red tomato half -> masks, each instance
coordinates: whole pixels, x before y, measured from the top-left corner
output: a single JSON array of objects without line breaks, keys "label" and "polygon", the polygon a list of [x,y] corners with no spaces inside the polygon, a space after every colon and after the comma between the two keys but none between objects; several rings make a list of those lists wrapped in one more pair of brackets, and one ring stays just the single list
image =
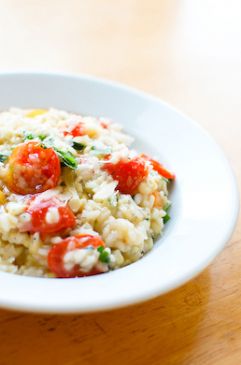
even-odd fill
[{"label": "red tomato half", "polygon": [[164,166],[157,161],[144,154],[142,154],[141,157],[150,162],[154,170],[160,174],[162,176],[168,179],[175,179],[175,175],[167,170]]},{"label": "red tomato half", "polygon": [[39,193],[52,188],[57,185],[60,175],[60,162],[58,157],[52,148],[42,148],[38,142],[29,142],[20,145],[14,149],[9,159],[9,171],[6,179],[6,183],[10,190],[15,193],[23,195]]},{"label": "red tomato half", "polygon": [[74,127],[74,128],[69,131],[64,131],[64,135],[66,136],[67,135],[71,135],[72,137],[76,137],[85,135],[86,134],[85,132],[85,128],[84,123],[80,122],[79,124]]},{"label": "red tomato half", "polygon": [[[28,232],[32,233],[37,232],[44,234],[56,233],[68,228],[72,228],[76,225],[76,220],[74,215],[72,211],[68,205],[60,201],[58,198],[54,197],[49,199],[41,200],[40,201],[38,196],[36,199],[31,200],[27,209],[26,208],[26,213],[30,214],[31,220],[28,222],[24,223],[20,230],[23,232]],[[51,215],[51,211],[55,213],[51,223],[48,219],[48,214]]]},{"label": "red tomato half", "polygon": [[89,272],[85,272],[81,271],[81,267],[79,265],[75,265],[70,271],[66,270],[64,263],[64,257],[67,252],[72,251],[78,249],[89,247],[95,249],[101,246],[104,247],[105,245],[103,241],[97,236],[93,236],[88,234],[84,234],[82,235],[78,235],[64,239],[59,243],[54,245],[50,250],[48,254],[48,264],[49,270],[55,274],[59,278],[71,278],[75,277],[88,276],[97,274],[101,272],[98,268],[94,268]]},{"label": "red tomato half", "polygon": [[102,167],[112,175],[113,179],[118,181],[118,185],[117,188],[121,193],[125,194],[129,194],[133,195],[136,191],[140,183],[144,180],[148,173],[148,169],[146,167],[145,162],[141,157],[137,157],[130,160],[120,160],[117,164],[107,163]]}]

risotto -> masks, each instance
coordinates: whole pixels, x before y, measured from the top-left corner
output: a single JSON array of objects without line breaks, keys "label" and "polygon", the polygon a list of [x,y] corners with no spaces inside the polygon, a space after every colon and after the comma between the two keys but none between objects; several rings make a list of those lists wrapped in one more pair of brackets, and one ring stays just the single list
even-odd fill
[{"label": "risotto", "polygon": [[86,276],[105,272],[122,267],[138,260],[146,253],[152,249],[154,241],[161,233],[165,223],[169,220],[168,209],[170,204],[167,187],[169,182],[174,179],[174,175],[162,166],[159,162],[144,154],[140,154],[129,147],[134,140],[122,132],[121,126],[104,118],[85,117],[54,109],[44,110],[40,109],[28,110],[12,109],[0,113],[0,270],[12,273],[24,275],[65,278]]}]

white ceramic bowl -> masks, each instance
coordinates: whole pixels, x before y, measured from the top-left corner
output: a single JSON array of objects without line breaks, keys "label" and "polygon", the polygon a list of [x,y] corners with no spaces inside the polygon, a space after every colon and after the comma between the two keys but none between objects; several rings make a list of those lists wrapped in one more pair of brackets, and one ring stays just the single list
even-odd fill
[{"label": "white ceramic bowl", "polygon": [[0,272],[0,306],[19,310],[49,312],[88,312],[114,308],[138,302],[167,292],[179,286],[195,276],[205,268],[222,249],[233,231],[237,216],[239,199],[234,176],[225,157],[220,149],[203,129],[168,105],[155,98],[122,85],[85,76],[45,73],[0,73],[0,109],[5,109],[12,106],[44,108],[53,107],[85,114],[109,117],[115,121],[123,124],[124,128],[136,138],[136,146],[139,150],[159,156],[160,160],[177,175],[171,196],[173,204],[171,211],[172,218],[165,228],[165,232],[155,245],[152,251],[139,261],[124,268],[106,274],[83,278],[71,279],[51,279],[26,277]]}]

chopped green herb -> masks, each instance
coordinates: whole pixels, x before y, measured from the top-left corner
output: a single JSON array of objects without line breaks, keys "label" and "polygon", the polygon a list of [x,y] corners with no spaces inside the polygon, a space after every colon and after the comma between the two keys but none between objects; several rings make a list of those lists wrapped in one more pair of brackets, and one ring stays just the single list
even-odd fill
[{"label": "chopped green herb", "polygon": [[110,261],[109,253],[106,251],[105,251],[104,247],[101,246],[97,248],[97,252],[98,250],[100,254],[99,256],[99,260],[104,263],[109,263]]},{"label": "chopped green herb", "polygon": [[2,154],[0,154],[0,162],[3,162],[7,160],[8,159],[8,155]]},{"label": "chopped green herb", "polygon": [[92,154],[92,155],[99,156],[99,155],[102,156],[110,154],[112,151],[111,147],[108,147],[104,149],[98,149],[94,146],[92,146],[90,150],[93,151]]},{"label": "chopped green herb", "polygon": [[84,149],[84,148],[87,146],[82,143],[77,142],[73,141],[73,147],[74,149],[79,151]]},{"label": "chopped green herb", "polygon": [[42,141],[44,141],[45,140],[47,136],[42,134],[38,135],[38,138]]},{"label": "chopped green herb", "polygon": [[71,152],[67,151],[62,151],[56,148],[54,148],[54,149],[59,157],[63,165],[64,165],[72,169],[76,169],[77,167],[77,162],[74,156]]},{"label": "chopped green herb", "polygon": [[42,144],[41,142],[41,147],[44,148],[53,148],[57,154],[60,159],[62,165],[65,166],[66,166],[72,169],[76,169],[77,167],[77,162],[73,154],[69,151],[63,151],[58,148],[54,146],[54,141],[52,137],[47,136],[46,135]]},{"label": "chopped green herb", "polygon": [[164,210],[166,213],[166,214],[163,218],[163,223],[166,224],[171,218],[169,214],[168,213],[169,210],[171,206],[172,205],[168,202],[164,208]]},{"label": "chopped green herb", "polygon": [[164,208],[164,209],[166,212],[170,209],[171,205],[169,202],[168,202]]},{"label": "chopped green herb", "polygon": [[102,253],[104,251],[104,247],[103,246],[99,246],[97,249],[98,252]]},{"label": "chopped green herb", "polygon": [[33,134],[30,133],[25,135],[24,140],[33,140],[35,138]]},{"label": "chopped green herb", "polygon": [[171,218],[168,213],[163,217],[163,223],[166,224],[170,219]]},{"label": "chopped green herb", "polygon": [[101,253],[99,257],[99,260],[104,263],[109,263],[110,261],[109,253],[105,251]]}]

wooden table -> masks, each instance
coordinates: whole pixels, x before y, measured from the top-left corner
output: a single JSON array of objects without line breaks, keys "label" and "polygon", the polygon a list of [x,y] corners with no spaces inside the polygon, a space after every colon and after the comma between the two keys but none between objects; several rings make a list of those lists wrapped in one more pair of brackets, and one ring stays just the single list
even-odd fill
[{"label": "wooden table", "polygon": [[[241,91],[241,4],[239,0],[98,0],[0,0],[0,48],[0,69],[36,69],[59,70],[93,74],[123,82],[152,93],[168,101],[188,114],[204,126],[222,146],[226,152],[241,184],[241,156],[240,151],[241,121],[240,101]],[[174,292],[139,305],[111,312],[83,315],[62,316],[56,315],[35,315],[0,311],[0,365],[30,364],[39,365],[62,364],[67,365],[114,364],[209,365],[239,365],[241,361],[241,230],[239,226],[223,253],[197,278]]]}]

